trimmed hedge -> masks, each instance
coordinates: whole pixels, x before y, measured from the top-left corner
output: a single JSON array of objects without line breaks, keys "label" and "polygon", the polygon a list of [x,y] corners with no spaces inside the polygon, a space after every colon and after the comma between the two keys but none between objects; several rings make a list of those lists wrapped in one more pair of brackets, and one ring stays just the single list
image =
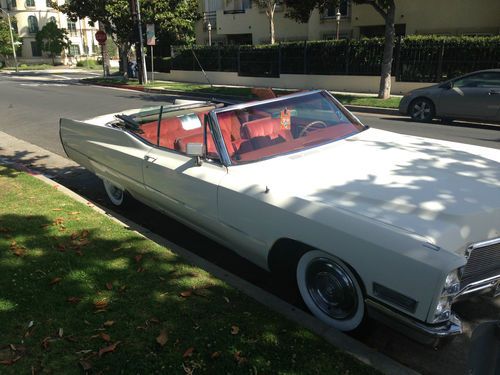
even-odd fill
[{"label": "trimmed hedge", "polygon": [[[216,71],[237,72],[242,76],[277,77],[283,74],[356,75],[379,75],[382,61],[384,44],[383,37],[357,40],[343,40],[281,43],[273,45],[245,46],[211,46],[175,47],[170,68],[178,70],[200,70],[200,63],[205,71]],[[500,67],[500,36],[490,37],[432,36],[409,36],[396,41],[393,63],[393,73],[399,81],[414,81],[437,82],[468,72],[476,70]]]}]

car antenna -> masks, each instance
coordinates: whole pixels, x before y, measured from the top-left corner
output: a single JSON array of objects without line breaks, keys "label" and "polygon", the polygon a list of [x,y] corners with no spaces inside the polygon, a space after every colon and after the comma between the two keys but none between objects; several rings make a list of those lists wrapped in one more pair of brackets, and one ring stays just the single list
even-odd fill
[{"label": "car antenna", "polygon": [[210,86],[211,87],[213,87],[213,85],[209,79],[199,60],[196,55],[193,48],[191,48],[191,51],[200,68],[204,75]]}]

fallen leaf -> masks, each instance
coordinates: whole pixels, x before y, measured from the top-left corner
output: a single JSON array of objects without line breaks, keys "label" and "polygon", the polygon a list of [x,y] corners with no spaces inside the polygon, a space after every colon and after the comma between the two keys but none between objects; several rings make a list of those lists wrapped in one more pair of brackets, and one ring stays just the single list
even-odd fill
[{"label": "fallen leaf", "polygon": [[81,233],[80,237],[83,238],[87,238],[90,232],[87,230],[83,230]]},{"label": "fallen leaf", "polygon": [[62,278],[58,277],[53,278],[50,282],[49,285],[53,285],[57,284],[61,282]]},{"label": "fallen leaf", "polygon": [[78,215],[81,213],[78,211],[72,211],[74,212],[70,212],[69,215]]},{"label": "fallen leaf", "polygon": [[28,325],[28,329],[32,327],[33,327],[34,323],[34,321],[30,321]]},{"label": "fallen leaf", "polygon": [[195,348],[191,347],[189,348],[184,352],[183,357],[184,358],[188,358],[192,356],[194,351],[194,349]]},{"label": "fallen leaf", "polygon": [[231,333],[232,335],[236,335],[238,334],[240,330],[238,326],[234,325],[232,326],[231,327]]},{"label": "fallen leaf", "polygon": [[214,359],[216,359],[220,357],[221,353],[220,351],[215,351],[217,352],[213,352],[211,355],[211,358]]},{"label": "fallen leaf", "polygon": [[103,324],[103,326],[107,327],[111,327],[112,326],[116,323],[115,322],[111,320],[107,320],[109,321],[105,321]]},{"label": "fallen leaf", "polygon": [[137,270],[138,273],[141,273],[145,271],[146,270],[142,267],[139,267]]},{"label": "fallen leaf", "polygon": [[134,258],[137,263],[138,263],[142,260],[143,256],[142,254],[138,254],[140,255],[136,255]]},{"label": "fallen leaf", "polygon": [[186,290],[188,291],[184,291],[180,293],[180,296],[184,298],[187,298],[191,296],[193,291],[191,290]]},{"label": "fallen leaf", "polygon": [[106,300],[99,300],[94,303],[94,306],[96,310],[103,310],[107,309],[108,305],[108,301]]},{"label": "fallen leaf", "polygon": [[100,333],[100,335],[99,335],[102,339],[103,340],[107,342],[110,342],[111,340],[110,336],[108,334],[104,333]]},{"label": "fallen leaf", "polygon": [[2,360],[0,360],[0,364],[9,366],[14,364],[21,359],[21,356],[19,356],[12,359]]},{"label": "fallen leaf", "polygon": [[239,365],[241,365],[247,362],[248,360],[244,357],[241,355],[241,351],[237,351],[236,353],[235,351],[234,357],[238,364]]},{"label": "fallen leaf", "polygon": [[67,300],[67,302],[74,304],[76,304],[80,302],[81,300],[81,298],[77,297],[68,297]]},{"label": "fallen leaf", "polygon": [[230,302],[229,298],[228,298],[224,296],[225,297],[223,297],[226,302],[229,303],[230,303]]},{"label": "fallen leaf", "polygon": [[52,209],[52,211],[63,211],[63,209],[61,208],[56,208]]},{"label": "fallen leaf", "polygon": [[108,353],[113,352],[115,351],[117,346],[122,342],[120,341],[118,341],[106,347],[101,348],[98,353],[99,358],[100,357],[105,354]]},{"label": "fallen leaf", "polygon": [[160,323],[159,319],[158,319],[154,317],[153,317],[149,319],[149,322],[158,324]]},{"label": "fallen leaf", "polygon": [[50,340],[51,338],[49,337],[45,337],[42,341],[41,344],[42,346],[46,351],[49,347]]},{"label": "fallen leaf", "polygon": [[159,345],[163,347],[166,344],[168,340],[168,336],[166,330],[161,330],[159,335],[156,337],[156,341]]},{"label": "fallen leaf", "polygon": [[79,237],[79,233],[77,232],[75,232],[71,234],[71,239],[74,240],[78,238]]},{"label": "fallen leaf", "polygon": [[111,282],[107,282],[109,283],[106,283],[106,287],[108,290],[112,290],[113,288],[113,284]]}]

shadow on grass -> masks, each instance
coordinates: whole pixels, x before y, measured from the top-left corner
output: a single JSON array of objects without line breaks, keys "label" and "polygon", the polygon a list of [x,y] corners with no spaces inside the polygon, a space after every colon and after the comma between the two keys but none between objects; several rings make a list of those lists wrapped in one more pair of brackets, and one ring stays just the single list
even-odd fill
[{"label": "shadow on grass", "polygon": [[[81,373],[79,362],[106,373],[183,373],[195,370],[202,373],[250,373],[254,367],[259,372],[344,373],[346,369],[370,372],[349,357],[340,354],[333,348],[305,330],[284,320],[203,271],[186,263],[172,253],[102,217],[95,217],[95,213],[79,204],[60,201],[58,207],[47,206],[44,214],[3,213],[0,217],[0,282],[2,289],[0,297],[1,349],[12,343],[21,358],[14,365],[2,368],[2,373],[27,373],[33,368],[38,373]],[[99,356],[99,350],[115,344],[115,351]],[[24,202],[36,202],[39,198],[28,193]],[[163,347],[155,340],[163,333],[166,340]]]}]

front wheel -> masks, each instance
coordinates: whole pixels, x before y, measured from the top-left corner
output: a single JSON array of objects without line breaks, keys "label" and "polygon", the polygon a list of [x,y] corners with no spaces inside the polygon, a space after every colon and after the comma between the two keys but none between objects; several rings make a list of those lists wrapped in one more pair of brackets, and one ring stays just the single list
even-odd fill
[{"label": "front wheel", "polygon": [[104,187],[108,197],[112,204],[116,206],[121,206],[124,204],[125,198],[125,191],[116,186],[110,182],[106,180],[103,180]]},{"label": "front wheel", "polygon": [[306,252],[299,260],[296,272],[297,281],[300,293],[305,303],[309,309],[317,318],[341,331],[352,331],[360,327],[365,318],[365,308],[362,290],[355,276],[344,262],[333,256],[318,250]]},{"label": "front wheel", "polygon": [[409,114],[411,118],[415,121],[422,122],[429,122],[433,119],[435,115],[435,111],[434,104],[429,99],[423,98],[416,98],[409,106]]}]

